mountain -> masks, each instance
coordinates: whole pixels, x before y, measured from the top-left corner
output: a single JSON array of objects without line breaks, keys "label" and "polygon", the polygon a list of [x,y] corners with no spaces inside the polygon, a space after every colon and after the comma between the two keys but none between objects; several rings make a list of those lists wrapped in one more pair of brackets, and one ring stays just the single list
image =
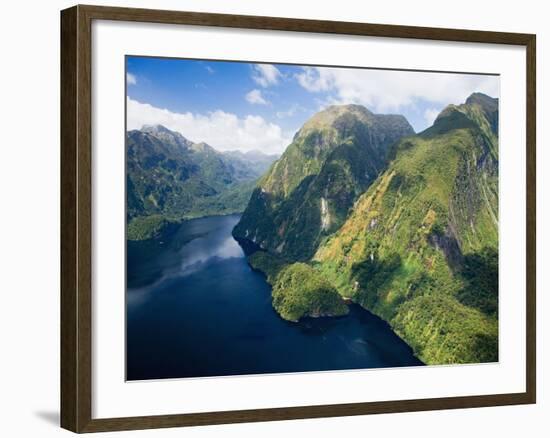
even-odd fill
[{"label": "mountain", "polygon": [[234,150],[236,151],[228,151],[224,152],[224,159],[229,163],[235,163],[235,168],[240,169],[243,173],[243,179],[256,179],[265,173],[269,168],[280,156],[276,154],[265,154],[256,150],[244,152]]},{"label": "mountain", "polygon": [[281,157],[260,180],[240,221],[235,228],[233,234],[239,241],[250,242],[268,251],[280,254],[291,260],[307,260],[313,255],[322,239],[337,230],[345,219],[354,202],[386,167],[389,148],[402,137],[415,134],[413,129],[402,115],[376,115],[360,105],[342,105],[329,107],[313,116],[296,134],[292,142]]},{"label": "mountain", "polygon": [[498,360],[498,100],[476,93],[460,106],[450,105],[437,117],[433,126],[416,136],[402,140],[396,148],[396,156],[387,169],[358,200],[341,228],[320,247],[313,258],[313,264],[341,293],[389,322],[396,332],[412,347],[419,358],[428,364],[492,362]]},{"label": "mountain", "polygon": [[257,179],[267,167],[276,157],[262,154],[257,151],[256,156],[263,158],[257,162],[231,154],[221,153],[205,143],[193,143],[180,134],[160,125],[145,126],[140,130],[132,130],[127,133],[127,146],[126,160],[128,237],[133,240],[151,237],[169,222],[191,217],[239,212],[243,211]]},{"label": "mountain", "polygon": [[[284,319],[295,320],[305,316],[331,315],[343,314],[341,302],[351,301],[357,303],[388,322],[397,334],[411,346],[418,358],[428,364],[444,364],[494,362],[498,357],[498,100],[476,92],[460,105],[450,105],[441,112],[431,127],[413,136],[403,119],[393,117],[377,125],[377,116],[358,106],[332,107],[312,118],[296,136],[293,143],[260,181],[234,234],[244,242],[253,241],[249,262],[255,268],[265,273],[273,288],[273,306]],[[319,289],[322,306],[312,299]],[[341,297],[341,301],[334,299],[334,290]]]}]

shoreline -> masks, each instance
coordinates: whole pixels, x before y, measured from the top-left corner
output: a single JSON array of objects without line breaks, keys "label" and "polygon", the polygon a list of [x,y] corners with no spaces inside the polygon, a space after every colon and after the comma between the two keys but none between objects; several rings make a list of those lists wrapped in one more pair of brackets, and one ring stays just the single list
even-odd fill
[{"label": "shoreline", "polygon": [[196,220],[210,218],[242,215],[243,212],[233,212],[229,213],[223,213],[210,215],[191,217],[186,217],[179,219],[174,219],[161,216],[163,215],[158,215],[142,216],[131,220],[149,218],[156,216],[160,216],[158,218],[166,222],[157,233],[150,237],[142,239],[128,239],[128,227],[130,222],[126,221],[125,226],[125,234],[126,242],[144,242],[151,241],[170,236],[171,232],[175,232],[181,226],[186,223]]},{"label": "shoreline", "polygon": [[[396,332],[390,323],[375,313],[355,301],[350,297],[346,297],[339,295],[348,308],[348,313],[341,315],[333,315],[325,314],[317,316],[310,315],[306,315],[295,321],[287,320],[281,316],[273,304],[272,307],[275,312],[280,318],[293,324],[298,324],[309,319],[332,318],[342,318],[350,316],[352,312],[352,308],[361,309],[361,311],[366,312],[370,315],[375,317],[381,321],[405,344],[409,347],[414,357],[424,365],[429,365],[423,362],[418,355],[418,353],[401,335]],[[261,251],[271,255],[269,252],[263,249],[253,242],[248,239],[244,239],[233,236],[233,237],[241,247],[245,253],[247,263],[254,272],[261,273],[273,292],[273,285],[268,281],[269,275],[258,266],[253,265],[250,260],[250,256],[259,251]],[[246,245],[254,246],[259,249],[249,254],[246,253],[243,243]]]}]

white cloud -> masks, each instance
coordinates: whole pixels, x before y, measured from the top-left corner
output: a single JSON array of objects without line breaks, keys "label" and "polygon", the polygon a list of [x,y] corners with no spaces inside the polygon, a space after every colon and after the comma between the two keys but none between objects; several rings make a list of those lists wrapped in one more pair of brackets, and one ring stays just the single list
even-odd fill
[{"label": "white cloud", "polygon": [[396,111],[405,106],[413,105],[419,99],[444,105],[451,103],[462,103],[475,90],[497,98],[499,94],[499,79],[495,76],[418,72],[383,70],[349,69],[318,67],[304,67],[300,73],[296,74],[296,78],[299,84],[308,91],[317,93],[322,92],[329,94],[329,100],[335,103],[356,103],[366,105],[370,110],[382,112]]},{"label": "white cloud", "polygon": [[274,66],[270,64],[256,64],[251,68],[253,69],[252,78],[257,84],[265,88],[272,85],[276,85],[282,77],[281,72]]},{"label": "white cloud", "polygon": [[208,73],[213,74],[215,73],[215,70],[211,67],[207,65],[205,68],[206,69]]},{"label": "white cloud", "polygon": [[323,68],[303,67],[302,72],[295,75],[300,85],[308,91],[313,92],[328,91],[333,85],[333,80],[332,75],[327,68]]},{"label": "white cloud", "polygon": [[142,103],[127,97],[127,130],[141,129],[144,124],[160,124],[172,130],[179,132],[188,139],[195,142],[204,142],[221,151],[230,150],[240,150],[244,152],[253,150],[257,150],[267,153],[281,153],[291,141],[291,134],[283,131],[278,125],[268,122],[259,116],[250,115],[240,118],[233,114],[219,110],[205,114],[198,114],[189,112],[183,113],[177,113],[155,107],[149,104]]},{"label": "white cloud", "polygon": [[431,126],[434,122],[437,117],[442,110],[442,108],[437,109],[435,108],[429,108],[424,111],[424,118],[427,122],[427,126]]},{"label": "white cloud", "polygon": [[293,116],[299,112],[307,112],[306,108],[302,107],[302,106],[297,104],[293,104],[288,110],[282,111],[277,111],[276,114],[277,118],[281,119]]},{"label": "white cloud", "polygon": [[245,95],[245,98],[249,103],[254,104],[267,105],[269,101],[266,101],[262,95],[261,91],[257,89],[253,89]]},{"label": "white cloud", "polygon": [[128,72],[126,74],[126,80],[128,85],[135,85],[137,84],[137,80],[136,76]]}]

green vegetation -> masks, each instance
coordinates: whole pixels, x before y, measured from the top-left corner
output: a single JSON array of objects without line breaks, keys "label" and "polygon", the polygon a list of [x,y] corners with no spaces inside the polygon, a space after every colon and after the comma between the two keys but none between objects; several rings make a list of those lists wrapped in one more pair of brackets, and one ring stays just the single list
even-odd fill
[{"label": "green vegetation", "polygon": [[432,364],[481,363],[498,361],[498,326],[494,321],[485,317],[479,312],[467,306],[462,305],[451,297],[444,294],[431,294],[417,297],[404,303],[392,323],[395,332],[408,341],[414,350],[421,353],[420,357],[425,363]]},{"label": "green vegetation", "polygon": [[[408,136],[393,144],[378,145],[387,155],[376,155],[366,136],[375,126],[368,116],[358,116],[355,106],[346,113],[345,107],[314,117],[296,136],[293,144],[283,156],[260,181],[234,234],[249,239],[268,251],[251,257],[251,263],[266,273],[273,286],[274,306],[282,316],[295,321],[307,309],[316,309],[310,296],[319,288],[323,297],[332,296],[327,291],[337,290],[341,296],[356,302],[387,321],[425,363],[432,364],[492,362],[498,359],[498,101],[476,93],[462,105],[450,105],[440,114],[431,128],[415,136]],[[299,259],[308,263],[287,264]],[[278,253],[276,264],[270,256]],[[361,173],[371,175],[361,181]]]},{"label": "green vegetation", "polygon": [[127,132],[127,152],[126,156],[127,178],[127,208],[128,238],[134,240],[147,239],[159,234],[163,226],[186,219],[212,215],[230,214],[244,211],[257,179],[269,166],[277,158],[256,152],[246,154],[237,152],[221,153],[203,143],[195,144],[186,139],[180,134],[161,126],[147,126],[140,130]]},{"label": "green vegetation", "polygon": [[249,264],[255,269],[265,274],[268,282],[272,285],[272,303],[274,308],[283,319],[295,322],[305,317],[340,316],[348,313],[348,308],[336,289],[325,279],[321,273],[306,263],[292,263],[265,251],[258,251],[248,257]]},{"label": "green vegetation", "polygon": [[279,273],[284,267],[288,265],[288,262],[276,256],[264,251],[256,251],[255,253],[248,257],[248,261],[252,268],[265,274],[269,283],[274,284],[276,278]]},{"label": "green vegetation", "polygon": [[248,201],[255,186],[256,180],[239,183],[229,186],[225,189],[216,195],[197,199],[193,211],[185,215],[186,218],[191,218],[208,216],[234,214],[243,212],[246,207]]},{"label": "green vegetation", "polygon": [[233,232],[235,237],[261,249],[248,257],[250,266],[265,273],[272,288],[273,308],[286,320],[297,321],[305,317],[334,316],[348,313],[347,300],[352,300],[387,321],[414,350],[416,356],[428,364],[474,363],[498,361],[498,100],[476,93],[461,105],[448,105],[429,129],[415,136],[403,116],[378,116],[357,105],[333,106],[317,114],[302,127],[284,154],[256,184],[258,160],[235,152],[225,156],[204,144],[195,144],[162,127],[149,128],[128,133],[128,239],[146,239],[160,234],[173,222],[186,218],[242,211],[249,198],[246,210]]},{"label": "green vegetation", "polygon": [[460,290],[457,296],[458,300],[467,306],[474,307],[489,316],[496,316],[498,312],[498,253],[494,248],[485,248],[479,252],[465,256],[463,267],[461,273],[464,280],[464,288]]},{"label": "green vegetation", "polygon": [[359,105],[330,106],[311,118],[296,134],[292,143],[282,156],[260,180],[240,221],[234,231],[235,237],[252,240],[263,248],[295,261],[304,261],[310,259],[323,239],[338,229],[356,200],[386,167],[388,148],[403,136],[415,134],[405,117],[392,115],[376,115]]},{"label": "green vegetation", "polygon": [[492,361],[498,359],[498,243],[497,196],[498,161],[492,152],[498,151],[494,134],[486,130],[487,122],[480,125],[479,118],[484,109],[474,104],[447,108],[438,118],[433,127],[416,137],[402,141],[395,149],[395,158],[388,168],[359,199],[343,226],[320,247],[314,258],[320,269],[339,291],[389,322],[397,333],[411,345],[418,357],[427,363],[463,363]]},{"label": "green vegetation", "polygon": [[334,287],[310,266],[304,263],[294,263],[283,268],[277,275],[274,282],[272,295],[274,308],[285,320],[296,321],[304,317],[339,316],[348,314],[348,308]]},{"label": "green vegetation", "polygon": [[157,237],[163,233],[169,225],[174,224],[160,215],[150,215],[152,216],[136,217],[130,221],[127,226],[127,240],[145,240]]}]

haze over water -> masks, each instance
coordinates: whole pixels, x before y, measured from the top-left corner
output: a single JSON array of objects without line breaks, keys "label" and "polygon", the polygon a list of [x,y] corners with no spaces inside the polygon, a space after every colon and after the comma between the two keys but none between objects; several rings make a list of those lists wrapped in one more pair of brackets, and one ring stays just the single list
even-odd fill
[{"label": "haze over water", "polygon": [[356,305],[352,305],[348,316],[337,318],[306,319],[298,323],[287,322],[278,316],[271,304],[271,288],[261,273],[253,271],[247,263],[243,251],[230,234],[239,219],[238,215],[201,218],[185,222],[171,236],[149,241],[127,243],[127,380],[134,380],[313,371],[391,367],[423,365],[413,356],[411,348],[394,334],[388,324]]}]

